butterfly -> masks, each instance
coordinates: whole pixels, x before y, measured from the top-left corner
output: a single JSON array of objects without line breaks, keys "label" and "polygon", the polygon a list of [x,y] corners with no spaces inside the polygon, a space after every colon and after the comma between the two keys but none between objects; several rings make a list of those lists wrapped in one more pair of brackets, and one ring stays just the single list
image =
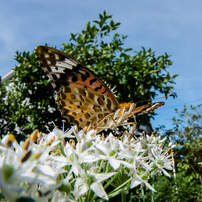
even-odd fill
[{"label": "butterfly", "polygon": [[107,128],[115,129],[119,126],[129,124],[127,123],[122,123],[130,117],[152,112],[159,107],[165,104],[164,102],[158,102],[136,107],[136,103],[124,103],[120,104],[114,94],[105,83],[96,76],[93,72],[78,61],[76,59],[65,53],[56,49],[45,46],[36,46],[35,53],[37,59],[40,63],[46,74],[48,76],[53,87],[56,92],[56,103],[58,104],[58,108],[61,112],[62,116],[74,123],[76,123],[79,129],[82,129],[86,126],[91,125],[98,133]]}]

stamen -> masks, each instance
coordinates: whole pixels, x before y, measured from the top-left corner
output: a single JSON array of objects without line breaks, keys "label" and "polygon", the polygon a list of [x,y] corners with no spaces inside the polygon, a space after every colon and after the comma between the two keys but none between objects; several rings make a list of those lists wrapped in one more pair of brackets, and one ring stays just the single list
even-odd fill
[{"label": "stamen", "polygon": [[38,133],[40,132],[36,129],[32,134],[31,133],[30,139],[32,142],[36,142]]},{"label": "stamen", "polygon": [[48,141],[45,146],[50,146],[55,139],[55,136],[54,136],[51,138],[52,139]]},{"label": "stamen", "polygon": [[30,144],[30,138],[27,138],[23,146],[23,149],[26,150],[27,150]]},{"label": "stamen", "polygon": [[32,150],[28,151],[25,155],[21,160],[22,164],[23,163],[28,160],[31,155],[32,152],[30,151]]}]

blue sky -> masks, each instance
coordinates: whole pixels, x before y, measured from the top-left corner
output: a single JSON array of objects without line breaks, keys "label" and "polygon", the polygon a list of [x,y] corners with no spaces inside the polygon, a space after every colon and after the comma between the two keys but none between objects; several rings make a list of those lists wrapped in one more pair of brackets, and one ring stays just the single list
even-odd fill
[{"label": "blue sky", "polygon": [[170,0],[169,1],[155,0],[149,1],[129,0],[125,1],[121,0],[102,1],[90,0],[82,1],[84,0],[34,0],[21,0],[15,1],[8,0],[0,2],[0,58],[1,62],[0,71],[0,75],[3,76],[14,67],[17,63],[14,59],[15,51],[33,51],[37,45],[43,45],[46,43],[51,46],[56,46],[61,49],[63,43],[68,43],[70,37],[70,33],[80,32],[85,26],[88,21],[98,20],[98,13],[103,13],[104,10],[108,10],[110,15],[113,15],[113,21],[122,23],[117,33],[129,36],[125,42],[125,47],[132,47],[134,51],[139,51],[143,45],[146,49],[151,48],[156,51],[156,55],[161,55],[166,52],[171,55],[170,59],[173,61],[173,65],[168,69],[171,75],[180,74],[176,79],[175,91],[179,97],[175,99],[171,98],[165,100],[166,104],[156,111],[158,114],[152,123],[153,127],[163,124],[169,129],[172,123],[170,119],[175,115],[175,108],[182,110],[184,103],[196,105],[202,103],[202,97],[201,93],[202,89],[202,62],[201,58],[202,46],[201,44],[202,40],[202,0],[197,0],[193,1],[187,0],[180,1]]}]

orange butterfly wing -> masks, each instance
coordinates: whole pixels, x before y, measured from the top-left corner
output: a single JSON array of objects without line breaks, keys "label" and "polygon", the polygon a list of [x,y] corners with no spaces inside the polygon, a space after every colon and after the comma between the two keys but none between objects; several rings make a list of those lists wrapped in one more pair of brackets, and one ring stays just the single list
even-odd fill
[{"label": "orange butterfly wing", "polygon": [[[142,115],[144,114],[153,112],[154,110],[164,105],[166,103],[162,102],[155,102],[157,103],[152,103],[140,106],[141,107],[136,107],[133,113],[135,116]],[[126,117],[128,118],[132,116],[133,115]]]},{"label": "orange butterfly wing", "polygon": [[110,90],[95,74],[83,65],[78,61],[69,55],[56,49],[44,46],[38,46],[35,50],[35,54],[46,74],[49,78],[52,85],[56,92],[57,97],[56,101],[59,109],[64,117],[68,118],[77,124],[79,128],[83,127],[90,124],[93,126],[97,125],[105,116],[111,113],[116,111],[119,107],[119,103],[114,95]]}]

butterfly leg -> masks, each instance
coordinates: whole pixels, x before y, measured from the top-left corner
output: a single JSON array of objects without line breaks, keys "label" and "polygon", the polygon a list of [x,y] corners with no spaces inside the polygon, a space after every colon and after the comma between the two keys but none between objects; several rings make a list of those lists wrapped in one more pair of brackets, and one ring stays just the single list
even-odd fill
[{"label": "butterfly leg", "polygon": [[119,135],[119,137],[117,138],[121,139],[126,135],[128,135],[128,131],[126,130],[122,133],[124,134]]},{"label": "butterfly leg", "polygon": [[[112,113],[109,114],[102,119],[95,127],[94,125],[94,129],[97,129],[98,127],[103,121],[109,117],[110,117],[114,114]],[[100,128],[106,128],[104,127],[99,127]]]},{"label": "butterfly leg", "polygon": [[133,132],[136,130],[137,126],[137,123],[134,123],[134,124],[129,136],[129,139],[130,141],[133,136]]},{"label": "butterfly leg", "polygon": [[117,129],[111,128],[110,126],[108,127],[97,127],[97,129],[112,129],[116,131],[119,135],[121,135],[121,131],[120,133]]},{"label": "butterfly leg", "polygon": [[133,132],[136,130],[137,126],[137,122],[135,117],[133,113],[134,123],[133,127],[129,136],[129,139],[130,141],[133,136]]},{"label": "butterfly leg", "polygon": [[112,115],[115,115],[112,113],[110,114],[109,114],[98,123],[94,128],[97,129],[114,129],[120,136],[121,133],[111,125],[102,127],[98,127],[106,118],[111,117],[111,120],[115,123],[113,124],[117,125],[116,121],[113,119]]},{"label": "butterfly leg", "polygon": [[135,122],[129,122],[121,124],[120,123],[121,126],[126,125],[135,124]]},{"label": "butterfly leg", "polygon": [[122,126],[125,125],[133,124],[132,130],[131,131],[129,135],[129,141],[132,137],[133,131],[137,130],[136,129],[137,123],[135,119],[134,122],[129,122],[121,124]]}]

